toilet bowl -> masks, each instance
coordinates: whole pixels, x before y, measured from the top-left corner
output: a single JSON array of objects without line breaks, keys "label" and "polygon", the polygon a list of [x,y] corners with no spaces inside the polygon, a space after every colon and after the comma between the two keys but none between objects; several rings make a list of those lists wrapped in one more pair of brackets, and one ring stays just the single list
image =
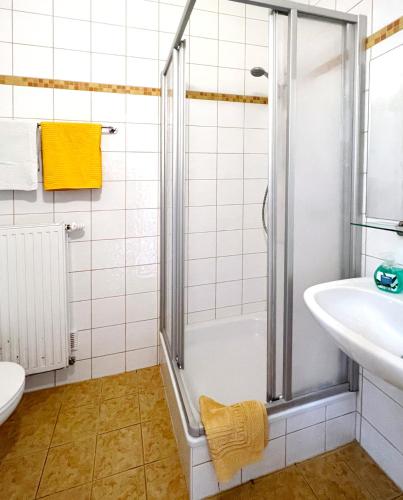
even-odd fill
[{"label": "toilet bowl", "polygon": [[19,403],[23,395],[25,386],[25,371],[20,365],[10,362],[0,362],[0,425],[11,415]]}]

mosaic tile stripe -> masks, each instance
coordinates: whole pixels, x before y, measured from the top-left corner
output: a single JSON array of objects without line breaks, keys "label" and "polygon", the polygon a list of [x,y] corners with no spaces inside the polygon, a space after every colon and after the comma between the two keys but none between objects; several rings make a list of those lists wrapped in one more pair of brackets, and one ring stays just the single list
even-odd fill
[{"label": "mosaic tile stripe", "polygon": [[247,95],[231,94],[211,92],[193,91],[190,90],[186,92],[186,97],[190,99],[211,100],[233,102],[251,103],[258,104],[268,104],[268,98],[263,96],[251,96]]},{"label": "mosaic tile stripe", "polygon": [[123,85],[100,83],[74,81],[50,79],[4,75],[0,75],[0,84],[33,87],[50,88],[70,90],[116,93],[123,94],[159,96],[160,92],[159,88],[149,87],[142,87]]},{"label": "mosaic tile stripe", "polygon": [[403,30],[403,15],[401,17],[367,37],[366,42],[366,49],[369,49],[375,45],[395,34],[402,30]]},{"label": "mosaic tile stripe", "polygon": [[[69,90],[100,92],[137,95],[160,96],[160,89],[152,87],[142,87],[123,85],[85,82],[62,80],[4,75],[0,75],[0,84],[31,87],[50,88]],[[194,91],[188,91],[186,97],[190,99],[215,100],[220,101],[237,102],[263,104],[267,104],[267,98],[265,97],[221,93]]]}]

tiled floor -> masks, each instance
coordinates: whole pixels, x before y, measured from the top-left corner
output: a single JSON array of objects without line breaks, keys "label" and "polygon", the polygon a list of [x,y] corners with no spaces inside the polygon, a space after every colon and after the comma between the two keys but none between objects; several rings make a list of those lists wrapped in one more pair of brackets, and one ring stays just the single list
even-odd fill
[{"label": "tiled floor", "polygon": [[0,428],[0,499],[26,500],[45,497],[50,500],[125,499],[187,499],[186,485],[180,466],[158,366],[142,370],[35,392],[26,394],[15,413]]},{"label": "tiled floor", "polygon": [[239,500],[370,500],[403,500],[402,491],[388,478],[359,445],[355,442],[322,455],[260,478],[233,489],[210,498],[214,499]]},{"label": "tiled floor", "polygon": [[[180,465],[158,366],[142,370],[35,392],[24,395],[22,402],[11,418],[0,427],[0,499],[17,500],[44,498],[51,500],[143,500],[188,500],[185,481]],[[242,500],[327,500],[352,499],[403,500],[402,492],[397,488],[357,444],[353,443],[328,453],[250,482],[211,498]]]}]

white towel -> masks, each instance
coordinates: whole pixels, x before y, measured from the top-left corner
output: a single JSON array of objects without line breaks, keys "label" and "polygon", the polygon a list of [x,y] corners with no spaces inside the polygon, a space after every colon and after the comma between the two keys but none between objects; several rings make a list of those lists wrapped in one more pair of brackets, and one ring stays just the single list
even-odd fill
[{"label": "white towel", "polygon": [[36,190],[38,185],[38,154],[37,123],[11,120],[0,121],[0,190],[23,190],[25,191]]}]

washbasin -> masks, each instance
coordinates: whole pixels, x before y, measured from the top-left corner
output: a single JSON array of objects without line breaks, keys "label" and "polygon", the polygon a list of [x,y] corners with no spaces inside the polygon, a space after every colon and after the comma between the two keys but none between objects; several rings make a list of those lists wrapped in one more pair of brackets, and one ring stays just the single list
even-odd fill
[{"label": "washbasin", "polygon": [[315,318],[332,337],[342,351],[369,371],[403,390],[403,294],[394,295],[390,293],[381,291],[377,288],[371,278],[354,278],[315,285],[307,289],[304,293],[305,302]]}]

